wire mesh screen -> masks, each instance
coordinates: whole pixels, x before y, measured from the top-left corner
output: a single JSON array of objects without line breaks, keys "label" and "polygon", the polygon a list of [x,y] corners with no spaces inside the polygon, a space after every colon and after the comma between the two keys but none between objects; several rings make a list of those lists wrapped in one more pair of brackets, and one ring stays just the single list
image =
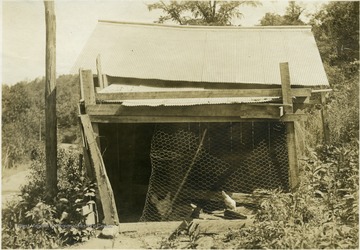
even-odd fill
[{"label": "wire mesh screen", "polygon": [[194,209],[194,205],[200,207],[205,211],[220,209],[225,205],[218,195],[221,191],[229,192],[249,193],[258,188],[272,189],[279,188],[288,191],[288,163],[285,127],[284,123],[274,122],[247,122],[245,123],[200,123],[178,124],[160,124],[156,126],[151,145],[151,157],[152,171],[149,183],[149,187],[141,221],[180,220],[190,217]]}]

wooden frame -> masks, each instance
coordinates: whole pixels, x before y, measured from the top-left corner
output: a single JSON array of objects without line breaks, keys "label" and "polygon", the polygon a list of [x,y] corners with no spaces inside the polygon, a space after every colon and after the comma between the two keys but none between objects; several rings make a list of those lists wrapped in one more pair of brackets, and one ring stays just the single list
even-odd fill
[{"label": "wooden frame", "polygon": [[[88,70],[80,70],[81,100],[80,109],[82,125],[91,123],[92,130],[86,125],[87,135],[85,132],[85,137],[91,137],[85,140],[88,144],[87,148],[93,165],[101,196],[106,196],[105,200],[101,197],[102,205],[111,209],[104,209],[106,223],[114,223],[118,222],[114,198],[99,151],[100,146],[97,135],[98,131],[98,123],[154,123],[211,122],[243,122],[254,121],[258,122],[271,121],[286,122],[286,128],[289,168],[289,183],[292,190],[299,185],[299,176],[296,147],[294,121],[304,121],[305,117],[303,110],[307,105],[311,105],[310,100],[312,92],[311,88],[291,88],[288,63],[280,63],[281,88],[259,89],[206,89],[198,91],[170,91],[148,92],[97,93],[94,84],[92,71]],[[126,100],[155,99],[200,98],[220,98],[222,97],[281,97],[278,101],[270,103],[213,104],[209,105],[179,106],[159,106],[155,107],[145,106],[125,106],[121,103]],[[97,57],[97,70],[100,88],[107,86],[106,77],[101,71],[100,57]],[[97,141],[95,148],[93,144],[90,151],[89,140]]]},{"label": "wooden frame", "polygon": [[[180,91],[176,92],[172,91],[146,92],[131,92],[109,93],[97,93],[95,94],[97,102],[99,102],[115,100],[119,102],[126,100],[153,99],[167,99],[190,98],[219,98],[224,97],[228,98],[233,97],[281,97],[282,93],[282,89],[234,89],[224,90],[212,89],[210,90],[188,91]],[[299,89],[291,89],[291,95],[297,98],[304,97],[306,98],[311,96],[311,89],[307,88],[301,88]]]}]

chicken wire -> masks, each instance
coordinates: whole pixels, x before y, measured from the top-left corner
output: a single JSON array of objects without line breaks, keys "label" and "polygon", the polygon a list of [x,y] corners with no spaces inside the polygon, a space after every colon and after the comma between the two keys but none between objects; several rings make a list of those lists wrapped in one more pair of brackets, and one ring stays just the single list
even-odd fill
[{"label": "chicken wire", "polygon": [[194,205],[206,212],[224,208],[224,202],[215,195],[223,191],[230,193],[234,192],[243,193],[250,193],[258,188],[271,189],[280,188],[287,191],[289,187],[288,176],[288,156],[286,144],[286,132],[284,123],[274,122],[245,122],[241,123],[199,123],[177,124],[157,124],[152,138],[150,155],[152,167],[152,171],[149,182],[149,186],[141,221],[179,220],[188,218],[193,212]]}]

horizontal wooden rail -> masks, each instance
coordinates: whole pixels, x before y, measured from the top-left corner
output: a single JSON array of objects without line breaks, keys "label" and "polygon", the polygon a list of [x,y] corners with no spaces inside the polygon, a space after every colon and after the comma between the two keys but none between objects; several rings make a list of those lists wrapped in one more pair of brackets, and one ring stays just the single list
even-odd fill
[{"label": "horizontal wooden rail", "polygon": [[92,122],[107,123],[150,123],[173,122],[221,122],[253,120],[270,120],[293,121],[303,119],[305,117],[301,114],[296,114],[281,116],[279,107],[274,105],[269,105],[265,104],[261,105],[231,104],[227,105],[209,105],[185,106],[163,107],[165,106],[153,107],[142,106],[140,107],[128,107],[117,104],[98,104],[87,106],[87,110]]},{"label": "horizontal wooden rail", "polygon": [[267,105],[260,105],[232,104],[206,105],[182,106],[156,106],[158,107],[142,106],[130,107],[117,104],[99,104],[95,105],[91,105],[87,106],[87,113],[90,115],[106,115],[137,116],[176,116],[180,117],[185,116],[234,116],[242,116],[252,118],[280,118],[280,114],[279,107]]},{"label": "horizontal wooden rail", "polygon": [[[220,98],[243,97],[281,97],[282,93],[281,89],[240,89],[222,90],[214,89],[210,90],[188,91],[182,91],[179,87],[179,91],[167,91],[145,92],[129,92],[107,93],[96,93],[96,100],[101,102],[102,101],[107,101],[114,100],[118,101],[127,100],[152,99],[167,99],[190,98]],[[307,88],[298,88],[296,89],[291,89],[292,97],[311,97],[311,89]]]}]

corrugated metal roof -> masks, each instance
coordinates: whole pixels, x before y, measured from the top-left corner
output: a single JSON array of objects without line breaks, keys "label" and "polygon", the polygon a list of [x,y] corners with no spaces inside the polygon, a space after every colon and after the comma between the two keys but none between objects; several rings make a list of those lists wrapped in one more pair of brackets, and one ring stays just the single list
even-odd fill
[{"label": "corrugated metal roof", "polygon": [[309,86],[315,86],[328,85],[328,81],[324,70],[317,46],[310,27],[306,26],[280,27],[257,27],[251,28],[233,27],[173,26],[99,21],[93,33],[74,66],[73,71],[77,72],[78,68],[91,69],[96,73],[96,65],[95,60],[98,54],[101,54],[102,69],[105,74],[113,76],[147,79],[155,79],[179,81],[204,82],[274,84],[281,84],[279,62],[289,62],[290,77],[292,85]]},{"label": "corrugated metal roof", "polygon": [[100,90],[99,93],[110,93],[131,92],[152,92],[173,91],[200,91],[204,90],[204,88],[192,87],[194,88],[186,87],[179,88],[171,87],[158,87],[154,86],[136,85],[123,84],[115,83],[117,84],[112,84]]}]

